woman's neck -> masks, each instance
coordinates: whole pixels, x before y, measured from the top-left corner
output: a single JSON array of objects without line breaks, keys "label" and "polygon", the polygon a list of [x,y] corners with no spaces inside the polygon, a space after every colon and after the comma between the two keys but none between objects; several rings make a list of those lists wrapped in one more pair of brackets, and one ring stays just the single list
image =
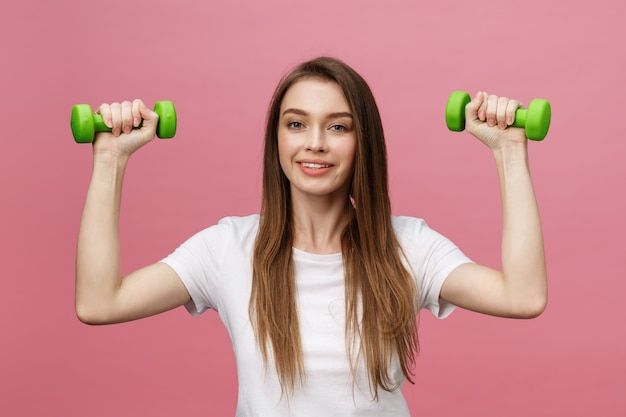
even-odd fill
[{"label": "woman's neck", "polygon": [[341,235],[349,220],[351,207],[349,197],[337,200],[319,198],[297,199],[292,201],[294,233],[293,246],[298,249],[306,252],[320,254],[329,254],[341,252]]}]

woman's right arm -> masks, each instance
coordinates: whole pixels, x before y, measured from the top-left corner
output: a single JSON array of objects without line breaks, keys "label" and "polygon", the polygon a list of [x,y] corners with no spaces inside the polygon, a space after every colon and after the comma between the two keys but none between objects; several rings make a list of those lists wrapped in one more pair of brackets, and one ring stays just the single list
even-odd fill
[{"label": "woman's right arm", "polygon": [[[123,178],[131,154],[154,138],[159,117],[139,100],[102,106],[98,109],[106,125],[113,129],[111,133],[99,133],[93,144],[93,170],[80,225],[76,261],[76,283],[75,306],[79,320],[89,324],[106,324],[134,320],[166,311],[186,303],[191,299],[185,287],[172,268],[163,263],[157,263],[138,270],[123,278],[120,271],[119,219]],[[141,129],[133,129],[143,121]]]}]

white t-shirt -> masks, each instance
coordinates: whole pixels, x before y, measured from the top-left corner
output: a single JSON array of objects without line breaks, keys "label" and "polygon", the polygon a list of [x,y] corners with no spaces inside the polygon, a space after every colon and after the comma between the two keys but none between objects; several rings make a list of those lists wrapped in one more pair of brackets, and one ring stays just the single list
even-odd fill
[{"label": "white t-shirt", "polygon": [[[231,338],[236,359],[239,389],[237,411],[237,417],[265,416],[269,417],[292,416],[304,417],[335,416],[410,416],[401,390],[404,380],[399,364],[395,363],[389,373],[401,386],[391,393],[379,388],[379,401],[373,401],[370,393],[366,368],[362,361],[358,365],[354,384],[346,354],[344,330],[345,322],[344,299],[344,273],[341,253],[326,255],[312,254],[293,248],[293,256],[298,297],[297,301],[306,379],[303,387],[297,388],[292,396],[281,396],[281,390],[273,363],[264,365],[248,315],[248,308],[251,286],[253,249],[259,222],[259,214],[246,217],[229,217],[193,236],[163,261],[175,270],[189,291],[192,301],[185,306],[194,317],[209,309],[217,311]],[[423,220],[409,217],[392,217],[393,226],[413,272],[419,294],[419,305],[442,319],[455,308],[439,298],[441,286],[451,271],[461,264],[471,262],[457,247],[446,238],[429,228]]]}]

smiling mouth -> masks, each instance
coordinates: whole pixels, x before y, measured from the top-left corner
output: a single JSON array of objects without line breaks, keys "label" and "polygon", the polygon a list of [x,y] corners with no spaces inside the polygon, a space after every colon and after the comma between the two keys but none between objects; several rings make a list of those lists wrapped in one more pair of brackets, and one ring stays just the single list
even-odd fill
[{"label": "smiling mouth", "polygon": [[317,169],[328,168],[332,166],[333,165],[328,165],[324,164],[314,163],[300,162],[301,165],[306,168],[313,169]]}]

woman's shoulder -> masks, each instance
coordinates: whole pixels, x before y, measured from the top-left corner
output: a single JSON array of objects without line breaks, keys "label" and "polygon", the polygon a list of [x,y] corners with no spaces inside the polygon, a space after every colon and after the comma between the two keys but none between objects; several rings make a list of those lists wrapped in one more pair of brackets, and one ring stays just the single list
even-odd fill
[{"label": "woman's shoulder", "polygon": [[216,241],[223,245],[230,241],[244,241],[254,239],[258,230],[259,218],[258,213],[246,216],[229,216],[225,217],[197,232],[189,241],[214,242]]},{"label": "woman's shoulder", "polygon": [[431,228],[423,218],[420,218],[408,216],[392,216],[392,224],[397,237],[402,246],[418,244],[428,244],[438,240],[441,236],[438,232]]},{"label": "woman's shoulder", "polygon": [[251,227],[258,227],[260,216],[259,214],[251,214],[244,216],[230,216],[224,217],[219,220],[217,224],[220,225],[228,225],[232,227],[248,228]]},{"label": "woman's shoulder", "polygon": [[425,220],[421,218],[414,217],[408,216],[392,216],[392,224],[396,233],[403,233],[409,231],[414,232],[424,228],[428,228]]},{"label": "woman's shoulder", "polygon": [[237,238],[254,238],[258,230],[260,217],[258,213],[245,216],[230,216],[220,219],[215,227],[223,229],[225,233]]}]

